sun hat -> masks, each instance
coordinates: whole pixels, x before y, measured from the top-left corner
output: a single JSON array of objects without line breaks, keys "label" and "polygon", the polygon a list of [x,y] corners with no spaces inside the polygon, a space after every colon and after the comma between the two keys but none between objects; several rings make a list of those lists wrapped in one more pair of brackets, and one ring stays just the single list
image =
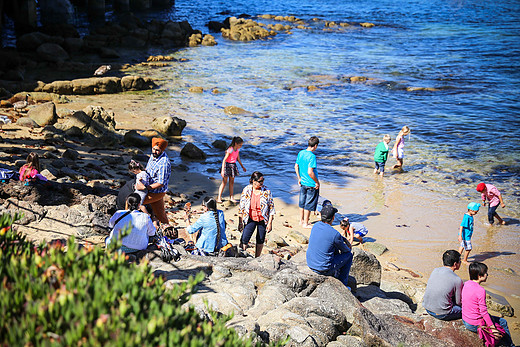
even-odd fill
[{"label": "sun hat", "polygon": [[469,211],[470,210],[475,211],[479,211],[480,205],[479,203],[471,202],[470,202],[467,207]]},{"label": "sun hat", "polygon": [[480,192],[481,192],[486,188],[485,183],[479,183],[476,188],[477,191]]}]

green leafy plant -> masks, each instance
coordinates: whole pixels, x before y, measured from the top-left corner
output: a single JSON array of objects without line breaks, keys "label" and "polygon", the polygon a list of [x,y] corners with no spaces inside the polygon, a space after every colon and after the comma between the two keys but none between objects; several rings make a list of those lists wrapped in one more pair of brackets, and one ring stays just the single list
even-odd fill
[{"label": "green leafy plant", "polygon": [[0,345],[20,346],[40,345],[83,346],[248,346],[260,344],[248,339],[241,339],[234,330],[226,327],[226,318],[214,317],[213,321],[205,321],[191,308],[187,309],[182,307],[203,277],[202,273],[184,283],[165,290],[163,278],[154,276],[151,267],[145,262],[138,264],[128,264],[125,260],[125,255],[116,251],[105,252],[101,247],[79,245],[72,236],[66,246],[59,243],[36,246],[22,235],[13,231],[12,224],[19,216],[4,215],[0,216],[0,318]]}]

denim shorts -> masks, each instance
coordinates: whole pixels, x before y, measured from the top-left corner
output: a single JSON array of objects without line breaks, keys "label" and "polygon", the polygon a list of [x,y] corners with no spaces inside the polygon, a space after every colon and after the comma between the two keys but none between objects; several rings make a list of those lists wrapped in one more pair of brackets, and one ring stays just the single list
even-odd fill
[{"label": "denim shorts", "polygon": [[375,169],[380,171],[382,173],[384,172],[385,166],[385,162],[375,162]]},{"label": "denim shorts", "polygon": [[319,195],[319,189],[302,185],[300,188],[299,203],[299,207],[305,210],[311,211],[315,211],[317,207],[318,203]]}]

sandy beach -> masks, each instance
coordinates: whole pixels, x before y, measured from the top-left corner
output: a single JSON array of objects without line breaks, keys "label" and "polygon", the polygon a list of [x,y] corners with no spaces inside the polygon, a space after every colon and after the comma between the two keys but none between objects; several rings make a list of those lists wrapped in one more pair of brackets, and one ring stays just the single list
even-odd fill
[{"label": "sandy beach", "polygon": [[[326,178],[322,178],[321,196],[331,200],[339,210],[339,214],[366,225],[369,230],[368,242],[376,241],[388,247],[388,251],[378,257],[384,268],[383,277],[392,281],[409,280],[419,280],[425,284],[432,269],[441,265],[440,258],[445,249],[458,249],[456,237],[458,225],[467,203],[411,185],[404,185],[388,177],[382,180],[371,175],[370,169],[363,172],[353,171],[346,184],[340,187],[327,182]],[[518,243],[509,244],[503,249],[496,249],[495,245],[504,243],[501,239],[503,233],[516,232],[517,226],[484,227],[486,209],[482,209],[476,219],[474,247],[470,260],[485,261],[490,268],[489,282],[485,284],[486,289],[504,296],[516,310],[520,310],[520,299],[517,295],[520,282],[516,273],[520,273],[518,257],[515,252],[519,247]],[[153,115],[161,115],[169,113],[162,106],[161,99],[155,99],[153,95],[126,94],[90,96],[70,96],[71,103],[57,105],[58,109],[80,110],[89,105],[98,105],[115,112],[117,129],[134,129],[139,131],[149,129]],[[195,210],[201,209],[202,198],[207,195],[216,196],[220,181],[217,175],[204,175],[190,171],[190,161],[181,158],[179,154],[185,138],[171,139],[168,154],[172,160],[173,170],[169,187],[172,192],[186,194],[186,199],[192,202]],[[295,193],[292,199],[280,199],[274,190],[276,210],[273,232],[267,236],[267,241],[280,236],[291,245],[296,244],[287,234],[295,230],[309,237],[310,230],[298,227],[297,187],[295,182],[293,189]],[[66,236],[73,233],[72,228],[47,222],[36,229],[20,227],[30,238],[38,242]],[[121,152],[121,162],[105,169],[114,179],[125,180],[129,178],[125,173],[130,155],[113,149],[105,149],[104,155],[116,156]],[[238,207],[225,202],[220,207],[224,210],[228,224],[228,237],[233,244],[238,244],[239,233],[236,229]],[[37,132],[14,125],[5,125],[1,137],[8,139],[25,138],[38,139]],[[507,317],[514,340],[520,339],[520,320],[515,317]],[[184,224],[182,211],[171,207],[169,216],[173,223],[182,228]],[[77,149],[84,160],[99,159],[96,153],[89,153],[89,148],[80,144]],[[91,236],[85,240],[101,245],[105,236]],[[463,265],[457,274],[464,280],[468,279],[467,266]],[[235,199],[238,199],[242,186],[235,184]],[[389,262],[398,267],[400,271],[390,270]],[[266,177],[266,185],[277,178]],[[198,198],[193,197],[196,192],[206,192]],[[510,259],[511,265],[507,267],[503,264]],[[506,268],[514,269],[511,274]],[[263,250],[269,253],[269,246]],[[4,143],[2,147],[13,145]]]}]

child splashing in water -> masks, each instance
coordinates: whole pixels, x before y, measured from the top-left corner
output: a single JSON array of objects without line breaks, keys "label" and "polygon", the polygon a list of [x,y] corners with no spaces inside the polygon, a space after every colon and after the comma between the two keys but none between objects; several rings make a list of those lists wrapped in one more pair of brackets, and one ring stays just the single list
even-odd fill
[{"label": "child splashing in water", "polygon": [[[136,161],[131,160],[128,167],[129,171],[136,176],[136,183],[140,181],[145,187],[151,184],[151,178],[149,174],[145,170],[142,164]],[[145,188],[144,190],[135,189],[135,193],[137,193],[141,198],[141,203],[145,199],[149,191]],[[140,210],[145,213],[148,213],[144,205],[140,204]]]},{"label": "child splashing in water", "polygon": [[41,171],[38,154],[32,151],[26,158],[26,163],[20,168],[19,173],[19,181],[25,181],[27,185],[30,182],[35,182],[36,180],[47,181],[46,177],[40,174],[40,169]]},{"label": "child splashing in water", "polygon": [[223,180],[220,186],[217,200],[218,204],[222,202],[222,194],[229,178],[229,185],[230,201],[233,203],[237,203],[234,199],[233,193],[234,185],[234,177],[240,175],[236,164],[237,160],[245,173],[246,169],[241,162],[239,155],[239,152],[244,142],[242,138],[238,137],[233,137],[232,141],[229,147],[226,151],[225,157],[222,162],[221,175]]},{"label": "child splashing in water", "polygon": [[393,154],[397,161],[397,165],[396,163],[392,168],[394,169],[398,169],[402,170],[403,166],[404,152],[404,137],[405,135],[409,135],[411,131],[409,127],[407,126],[403,126],[403,127],[396,138],[392,151]]}]

